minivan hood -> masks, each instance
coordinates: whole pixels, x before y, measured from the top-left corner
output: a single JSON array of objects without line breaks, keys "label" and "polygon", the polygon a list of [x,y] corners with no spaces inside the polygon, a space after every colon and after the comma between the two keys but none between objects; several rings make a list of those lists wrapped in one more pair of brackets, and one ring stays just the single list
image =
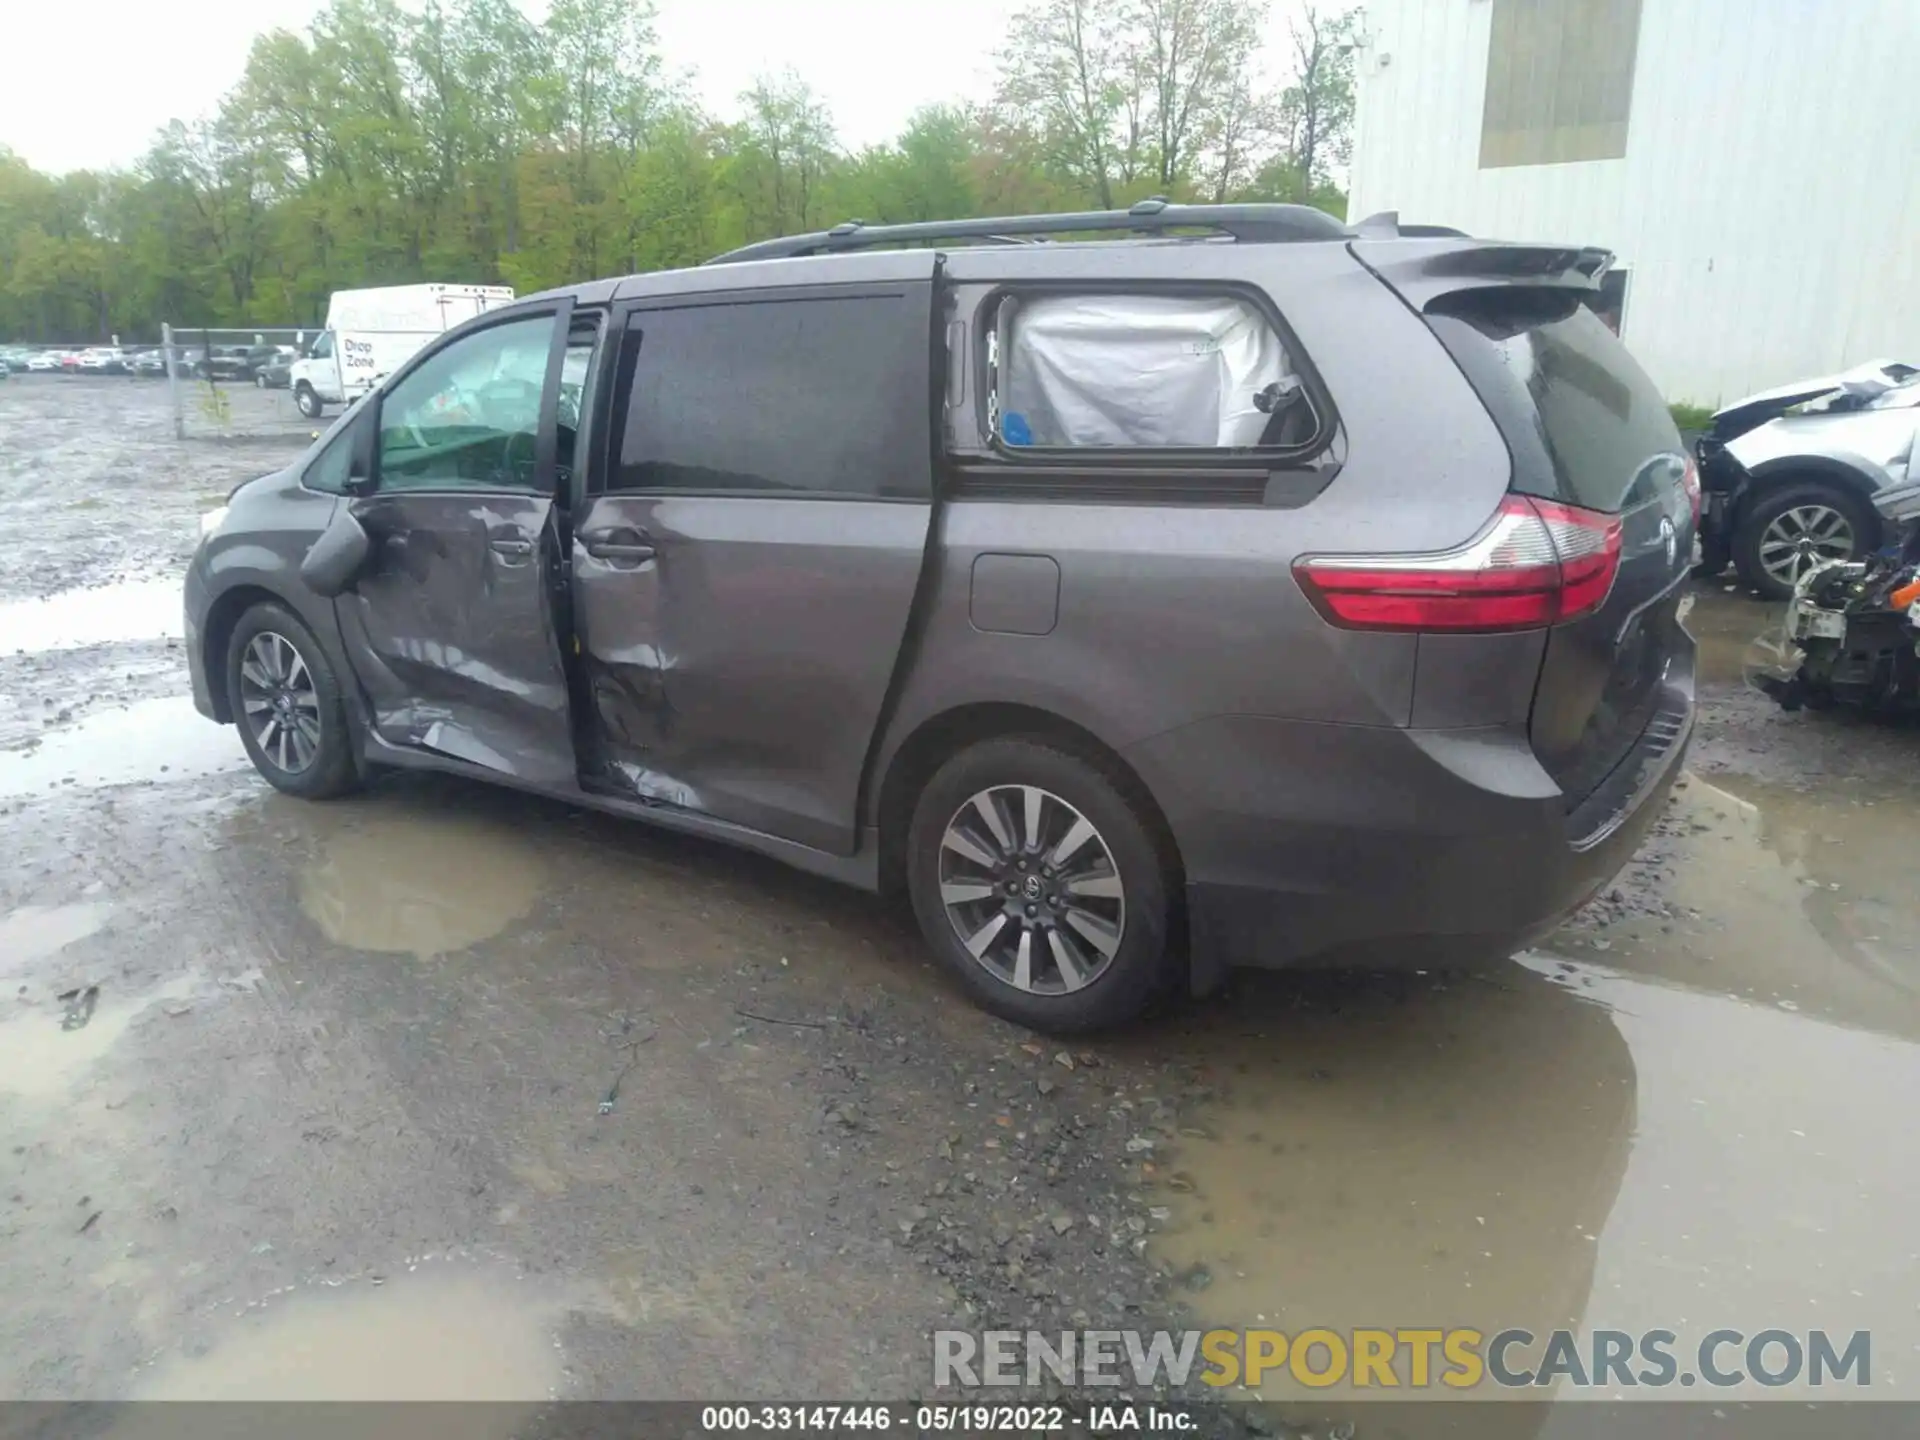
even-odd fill
[{"label": "minivan hood", "polygon": [[236,484],[228,493],[227,500],[229,504],[246,489],[267,482],[282,480],[300,468],[300,462],[295,463],[270,471],[257,474]]}]

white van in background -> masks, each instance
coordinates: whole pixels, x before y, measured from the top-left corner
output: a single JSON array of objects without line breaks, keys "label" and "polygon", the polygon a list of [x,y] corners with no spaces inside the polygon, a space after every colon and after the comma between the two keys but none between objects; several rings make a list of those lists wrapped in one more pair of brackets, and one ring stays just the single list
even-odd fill
[{"label": "white van in background", "polygon": [[290,370],[290,387],[300,412],[310,418],[320,418],[328,404],[342,405],[358,397],[420,350],[429,341],[462,321],[515,299],[510,287],[430,283],[335,292],[330,299],[326,327]]}]

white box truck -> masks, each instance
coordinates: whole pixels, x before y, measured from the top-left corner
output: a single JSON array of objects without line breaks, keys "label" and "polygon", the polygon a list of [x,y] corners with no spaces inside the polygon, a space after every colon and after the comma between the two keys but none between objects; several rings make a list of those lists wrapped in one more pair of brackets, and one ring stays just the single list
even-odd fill
[{"label": "white box truck", "polygon": [[289,388],[302,415],[319,419],[328,404],[343,405],[365,393],[433,339],[460,322],[515,299],[510,287],[432,283],[334,292],[330,299],[325,329],[291,367]]}]

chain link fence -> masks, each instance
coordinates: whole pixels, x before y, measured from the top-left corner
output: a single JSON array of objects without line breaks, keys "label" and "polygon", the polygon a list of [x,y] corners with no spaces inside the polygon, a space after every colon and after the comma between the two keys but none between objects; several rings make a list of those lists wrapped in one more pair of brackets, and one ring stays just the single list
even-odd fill
[{"label": "chain link fence", "polygon": [[291,388],[291,369],[320,331],[318,327],[205,328],[164,325],[159,353],[143,362],[149,372],[161,371],[167,383],[175,436],[186,439],[284,436],[291,443],[304,442],[328,423],[300,413]]}]

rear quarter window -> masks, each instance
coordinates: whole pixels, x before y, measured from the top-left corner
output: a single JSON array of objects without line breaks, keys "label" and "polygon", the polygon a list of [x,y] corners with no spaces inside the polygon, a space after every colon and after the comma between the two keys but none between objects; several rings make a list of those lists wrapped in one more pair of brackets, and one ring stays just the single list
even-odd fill
[{"label": "rear quarter window", "polygon": [[1051,451],[1180,451],[1197,453],[1296,448],[1317,434],[1319,419],[1284,340],[1258,305],[1238,294],[1112,292],[1010,293],[996,303],[985,335],[986,421],[992,441],[1010,456]]},{"label": "rear quarter window", "polygon": [[1615,514],[1656,496],[1661,486],[1675,481],[1684,459],[1681,440],[1663,396],[1626,348],[1576,291],[1507,287],[1442,297],[1428,306],[1427,322],[1459,365],[1506,438],[1514,461],[1513,491]]}]

